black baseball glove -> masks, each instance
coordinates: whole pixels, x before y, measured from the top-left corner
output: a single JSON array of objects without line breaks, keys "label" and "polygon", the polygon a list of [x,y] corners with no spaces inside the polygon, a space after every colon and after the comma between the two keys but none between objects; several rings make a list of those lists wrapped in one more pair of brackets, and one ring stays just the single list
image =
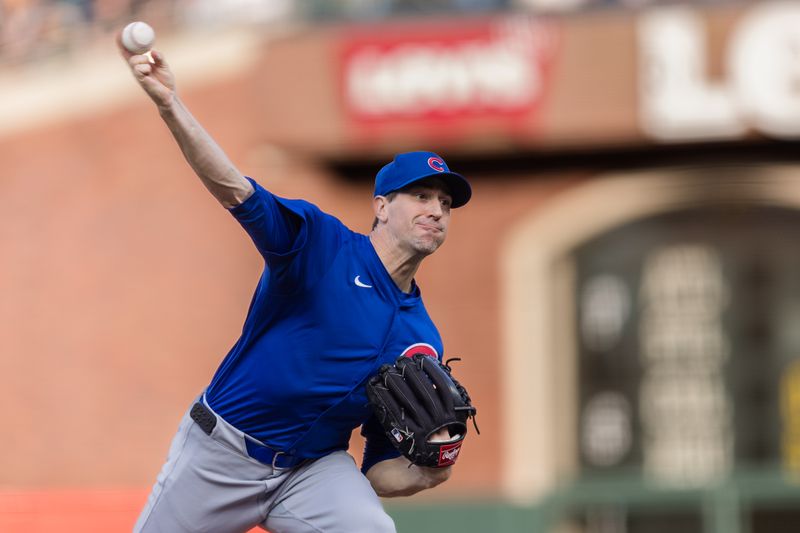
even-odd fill
[{"label": "black baseball glove", "polygon": [[[455,463],[467,431],[467,420],[472,417],[475,428],[479,434],[474,418],[476,411],[465,388],[452,377],[449,364],[442,364],[435,358],[418,353],[410,357],[402,356],[392,365],[383,365],[378,373],[368,381],[367,392],[370,403],[389,439],[398,450],[414,464],[429,467],[444,467]],[[432,441],[431,436],[444,428],[449,432],[449,439]]]}]

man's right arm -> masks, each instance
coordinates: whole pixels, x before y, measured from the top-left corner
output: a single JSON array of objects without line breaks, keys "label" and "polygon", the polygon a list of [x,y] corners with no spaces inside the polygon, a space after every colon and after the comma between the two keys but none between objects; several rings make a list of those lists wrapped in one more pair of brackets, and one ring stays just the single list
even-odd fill
[{"label": "man's right arm", "polygon": [[253,194],[254,190],[252,185],[238,170],[219,146],[192,115],[177,95],[174,76],[161,53],[156,50],[151,51],[152,61],[145,55],[133,55],[122,47],[118,36],[119,51],[127,61],[135,78],[157,106],[161,116],[171,132],[189,164],[212,195],[225,207],[230,209],[242,203]]}]

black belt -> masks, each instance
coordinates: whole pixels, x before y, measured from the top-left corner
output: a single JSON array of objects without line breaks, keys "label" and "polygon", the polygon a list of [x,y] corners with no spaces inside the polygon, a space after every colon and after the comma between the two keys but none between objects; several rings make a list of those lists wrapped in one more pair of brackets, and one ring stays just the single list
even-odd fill
[{"label": "black belt", "polygon": [[[246,449],[249,456],[266,465],[282,469],[295,467],[305,461],[306,459],[288,455],[283,452],[273,450],[248,438],[244,438]],[[196,402],[190,410],[190,416],[207,435],[210,435],[217,423],[217,417],[208,407],[201,402]]]}]

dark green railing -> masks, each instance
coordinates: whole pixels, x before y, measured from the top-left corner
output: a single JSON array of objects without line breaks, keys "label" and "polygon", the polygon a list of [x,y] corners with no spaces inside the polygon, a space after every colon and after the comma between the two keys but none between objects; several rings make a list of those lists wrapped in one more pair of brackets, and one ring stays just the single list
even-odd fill
[{"label": "dark green railing", "polygon": [[[427,504],[387,502],[387,508],[395,520],[399,533],[554,533],[559,525],[571,520],[578,520],[587,513],[608,510],[645,515],[651,513],[668,521],[671,515],[696,515],[701,533],[774,533],[770,531],[753,531],[749,517],[752,512],[762,509],[779,509],[783,512],[797,515],[795,523],[800,523],[800,477],[787,475],[779,470],[759,470],[740,473],[716,484],[696,489],[676,488],[647,482],[636,476],[621,475],[584,479],[555,490],[546,498],[534,505],[521,506],[498,500],[462,500]],[[647,531],[647,526],[639,526],[638,530]]]}]

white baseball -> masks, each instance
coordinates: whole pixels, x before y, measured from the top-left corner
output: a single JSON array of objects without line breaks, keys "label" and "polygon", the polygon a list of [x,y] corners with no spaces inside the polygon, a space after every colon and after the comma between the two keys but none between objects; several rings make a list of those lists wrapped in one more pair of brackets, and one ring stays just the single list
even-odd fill
[{"label": "white baseball", "polygon": [[143,54],[150,50],[155,40],[155,32],[151,26],[144,22],[138,21],[128,24],[123,30],[121,39],[124,47],[130,52],[136,54]]},{"label": "white baseball", "polygon": [[449,436],[449,432],[446,438],[440,432],[433,435],[429,440],[430,443],[445,442],[453,441],[458,439],[462,436],[459,433],[453,436]]}]

